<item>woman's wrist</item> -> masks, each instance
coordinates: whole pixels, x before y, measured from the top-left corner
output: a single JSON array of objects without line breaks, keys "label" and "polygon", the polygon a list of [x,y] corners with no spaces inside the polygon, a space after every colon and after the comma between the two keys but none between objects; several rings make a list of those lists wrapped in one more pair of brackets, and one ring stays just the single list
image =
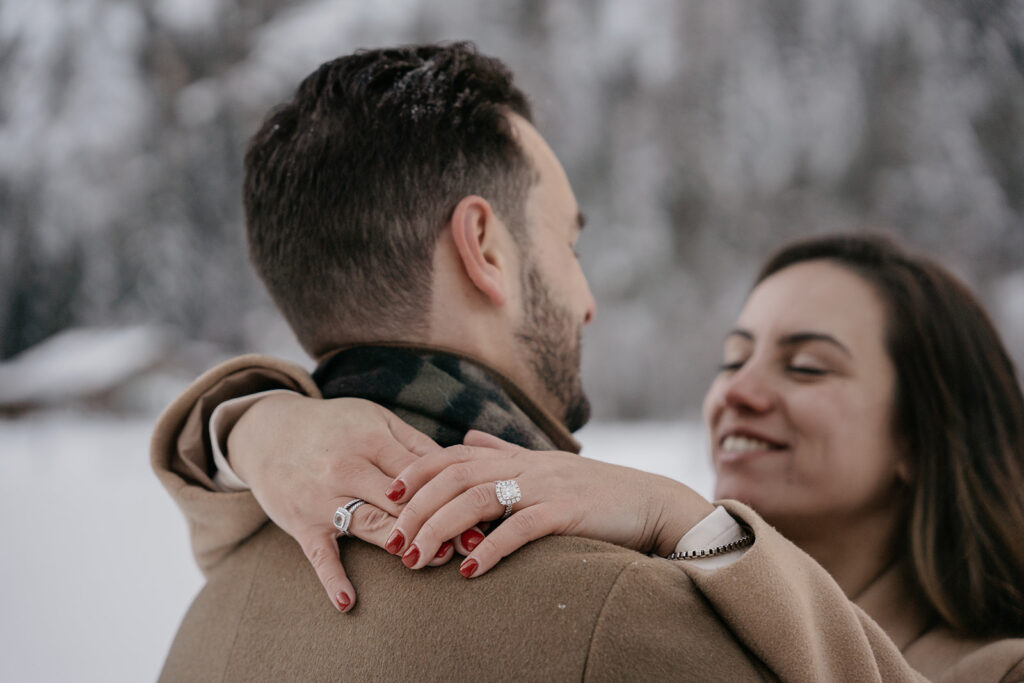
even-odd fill
[{"label": "woman's wrist", "polygon": [[283,389],[272,389],[261,392],[229,399],[217,405],[210,417],[208,428],[214,468],[214,481],[221,489],[231,491],[244,491],[250,488],[228,460],[228,446],[229,436],[239,422],[253,405],[267,397],[279,394],[298,396],[295,392]]},{"label": "woman's wrist", "polygon": [[263,455],[272,455],[275,451],[274,444],[286,434],[293,444],[304,433],[316,434],[318,425],[314,424],[310,432],[299,431],[300,418],[312,415],[324,402],[291,391],[268,392],[250,405],[237,419],[227,434],[225,455],[228,463],[240,479],[250,486],[260,478]]},{"label": "woman's wrist", "polygon": [[653,550],[657,555],[666,556],[675,551],[678,543],[689,530],[715,510],[715,506],[691,488],[680,482],[659,476],[659,485],[655,490],[657,495],[651,498],[654,523],[653,530]]}]

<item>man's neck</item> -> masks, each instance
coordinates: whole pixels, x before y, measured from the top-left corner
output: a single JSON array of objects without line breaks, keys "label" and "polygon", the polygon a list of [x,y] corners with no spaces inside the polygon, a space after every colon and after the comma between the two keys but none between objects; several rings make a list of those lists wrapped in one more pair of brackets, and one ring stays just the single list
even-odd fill
[{"label": "man's neck", "polygon": [[[359,396],[382,404],[400,413],[404,410],[450,426],[457,432],[474,427],[514,442],[517,432],[523,432],[524,447],[539,449],[555,448],[575,452],[579,451],[579,444],[561,422],[535,402],[509,378],[480,360],[455,349],[401,342],[347,345],[324,355],[314,376],[327,397],[342,396]],[[453,432],[442,430],[446,440],[454,438]],[[530,437],[529,432],[541,438]]]}]

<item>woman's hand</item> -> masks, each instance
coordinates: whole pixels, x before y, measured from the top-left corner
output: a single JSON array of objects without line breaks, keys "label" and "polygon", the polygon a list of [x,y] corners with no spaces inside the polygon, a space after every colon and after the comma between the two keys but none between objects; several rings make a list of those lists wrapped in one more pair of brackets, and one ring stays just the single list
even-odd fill
[{"label": "woman's hand", "polygon": [[[294,394],[276,394],[259,400],[244,413],[228,435],[228,451],[231,466],[246,483],[269,518],[299,543],[333,603],[342,613],[355,605],[356,593],[340,561],[337,542],[339,533],[332,521],[336,509],[356,497],[367,501],[353,512],[348,534],[383,548],[402,506],[389,499],[386,490],[396,475],[427,453],[440,451],[436,443],[380,406],[364,400],[347,398],[327,400],[314,399]],[[452,544],[441,544],[432,553],[429,564],[443,564],[452,558]]]},{"label": "woman's hand", "polygon": [[466,543],[470,531],[463,535],[463,544],[476,546],[459,568],[465,577],[481,576],[502,558],[528,542],[547,535],[576,535],[609,542],[644,552],[670,553],[684,533],[715,509],[709,502],[684,484],[664,477],[584,458],[573,453],[529,451],[479,432],[469,432],[463,444],[416,459],[397,476],[393,484],[405,486],[405,494],[397,499],[406,503],[394,526],[390,549],[403,554],[403,561],[410,569],[423,567],[445,540],[483,521],[499,519],[505,511],[496,496],[495,481],[516,479],[523,498],[513,506],[514,513],[486,538],[475,538],[476,543]]}]

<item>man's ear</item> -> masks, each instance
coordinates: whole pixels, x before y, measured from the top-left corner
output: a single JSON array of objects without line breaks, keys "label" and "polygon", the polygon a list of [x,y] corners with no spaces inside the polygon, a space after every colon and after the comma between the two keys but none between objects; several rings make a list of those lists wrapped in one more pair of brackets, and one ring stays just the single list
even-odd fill
[{"label": "man's ear", "polygon": [[508,240],[504,238],[507,229],[496,216],[487,200],[475,195],[469,195],[460,200],[453,213],[451,221],[452,236],[460,259],[467,275],[479,291],[485,295],[496,306],[505,305],[509,295],[508,269],[511,265],[507,257]]}]

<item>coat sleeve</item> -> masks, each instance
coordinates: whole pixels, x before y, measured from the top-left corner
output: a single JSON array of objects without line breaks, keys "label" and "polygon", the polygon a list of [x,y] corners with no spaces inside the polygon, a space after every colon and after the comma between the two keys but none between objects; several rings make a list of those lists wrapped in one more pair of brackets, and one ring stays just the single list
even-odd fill
[{"label": "coat sleeve", "polygon": [[695,563],[677,562],[679,570],[685,574],[734,636],[776,676],[787,681],[921,681],[926,679],[910,666],[883,629],[862,610],[848,599],[826,570],[747,507],[733,501],[724,501],[722,505],[752,530],[756,540],[743,557],[728,566],[712,570],[701,569]]},{"label": "coat sleeve", "polygon": [[728,624],[722,621],[686,575],[661,558],[645,558],[626,565],[617,576],[608,593],[595,624],[583,676],[587,682],[637,680],[682,681],[732,681],[775,680],[762,661],[731,633]]},{"label": "coat sleeve", "polygon": [[212,479],[214,470],[207,426],[211,412],[220,403],[226,400],[270,389],[282,388],[319,398],[320,393],[308,372],[300,366],[265,356],[247,355],[224,362],[202,375],[164,411],[158,420],[151,441],[151,464],[158,478],[185,515],[195,559],[205,575],[236,547],[261,528],[269,520],[250,492],[219,492]]}]

